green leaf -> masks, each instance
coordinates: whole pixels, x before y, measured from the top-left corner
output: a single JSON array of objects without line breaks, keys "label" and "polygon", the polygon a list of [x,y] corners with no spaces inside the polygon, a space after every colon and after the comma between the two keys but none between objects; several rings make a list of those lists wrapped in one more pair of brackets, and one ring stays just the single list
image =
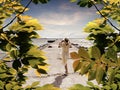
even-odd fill
[{"label": "green leaf", "polygon": [[105,20],[104,18],[98,18],[100,19],[96,19],[91,22],[88,23],[84,29],[85,32],[90,33],[92,33],[89,35],[94,34],[92,35],[104,34],[108,34],[114,32],[113,27],[112,29],[110,25],[108,25],[108,24],[103,27],[100,27],[101,23],[102,25]]},{"label": "green leaf", "polygon": [[99,65],[97,68],[96,76],[96,80],[98,83],[99,84],[100,84],[102,80],[105,73],[104,66],[103,65]]},{"label": "green leaf", "polygon": [[25,65],[29,65],[29,60],[31,60],[32,58],[32,60],[37,58],[30,57],[26,57],[22,59],[21,62]]},{"label": "green leaf", "polygon": [[88,5],[89,0],[81,0],[76,4],[79,5],[80,7],[84,7]]},{"label": "green leaf", "polygon": [[[29,58],[25,58],[29,60],[26,60],[29,62],[29,66],[30,65],[34,68],[37,66],[35,65],[39,65],[37,64],[45,66],[44,65],[46,64],[44,63],[43,62],[44,59],[40,58],[31,57],[31,59]],[[22,60],[22,62],[23,62],[23,61]]]},{"label": "green leaf", "polygon": [[3,90],[5,82],[4,84],[4,82],[0,80],[0,89]]},{"label": "green leaf", "polygon": [[10,76],[5,73],[1,74],[0,75],[1,80],[3,78],[8,78],[6,77]]},{"label": "green leaf", "polygon": [[81,68],[80,74],[82,75],[87,73],[91,65],[90,66],[90,62],[83,62]]},{"label": "green leaf", "polygon": [[96,59],[94,60],[100,59],[101,55],[100,50],[95,46],[93,46],[89,48],[89,51],[90,57]]},{"label": "green leaf", "polygon": [[0,73],[5,73],[7,71],[1,67],[0,68]]},{"label": "green leaf", "polygon": [[112,59],[113,62],[116,62],[117,60],[117,53],[113,48],[109,48],[107,52],[105,54],[108,59]]},{"label": "green leaf", "polygon": [[115,83],[111,85],[112,90],[117,90],[117,83],[116,85]]},{"label": "green leaf", "polygon": [[88,76],[88,80],[94,80],[96,77],[96,70],[94,70],[90,69],[89,72]]},{"label": "green leaf", "polygon": [[6,84],[5,88],[6,86],[6,90],[11,90],[12,89],[12,85],[9,83],[7,84]]},{"label": "green leaf", "polygon": [[9,51],[11,50],[12,46],[9,42],[6,46],[6,50]]},{"label": "green leaf", "polygon": [[14,59],[16,59],[18,57],[19,53],[19,51],[14,48],[12,48],[10,52],[10,56]]},{"label": "green leaf", "polygon": [[78,0],[70,0],[70,2],[76,2]]},{"label": "green leaf", "polygon": [[43,69],[37,69],[38,72],[42,74],[47,74],[47,72]]},{"label": "green leaf", "polygon": [[120,79],[120,74],[116,74],[115,77],[115,78]]},{"label": "green leaf", "polygon": [[9,73],[13,74],[11,75],[16,75],[16,73],[17,73],[15,69],[11,68],[9,69]]},{"label": "green leaf", "polygon": [[31,47],[27,53],[29,56],[39,57],[43,56],[43,52],[42,51],[37,48],[39,47],[33,46],[35,47]]},{"label": "green leaf", "polygon": [[31,86],[34,87],[38,85],[39,83],[39,81],[35,81],[37,82],[33,82]]},{"label": "green leaf", "polygon": [[21,88],[21,86],[16,85],[11,89],[16,90],[20,90]]},{"label": "green leaf", "polygon": [[86,83],[90,86],[94,87],[94,84],[91,82],[89,81]]},{"label": "green leaf", "polygon": [[89,87],[81,85],[82,84],[76,84],[71,87],[67,89],[69,90],[91,90]]},{"label": "green leaf", "polygon": [[55,87],[51,84],[47,84],[41,87],[36,89],[37,90],[62,90],[60,88],[56,87]]},{"label": "green leaf", "polygon": [[19,67],[21,67],[21,62],[18,60],[14,60],[12,66],[14,69],[18,70]]},{"label": "green leaf", "polygon": [[109,68],[108,70],[109,76],[108,80],[109,84],[112,84],[114,81],[115,76],[116,72],[116,70],[112,68]]},{"label": "green leaf", "polygon": [[90,59],[88,52],[86,51],[84,47],[80,47],[78,51],[78,53],[79,57],[84,58],[82,59],[86,60]]},{"label": "green leaf", "polygon": [[104,90],[111,90],[111,87],[108,85],[106,85],[101,88]]},{"label": "green leaf", "polygon": [[31,0],[34,2],[32,3],[38,4],[39,0]]},{"label": "green leaf", "polygon": [[45,4],[49,2],[51,0],[38,0],[43,4]]}]

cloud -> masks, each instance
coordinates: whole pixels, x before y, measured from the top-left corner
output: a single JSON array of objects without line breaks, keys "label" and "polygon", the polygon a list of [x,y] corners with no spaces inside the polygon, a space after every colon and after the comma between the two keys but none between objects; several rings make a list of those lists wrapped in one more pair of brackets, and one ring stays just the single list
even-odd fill
[{"label": "cloud", "polygon": [[71,6],[64,4],[65,5],[61,6],[59,11],[54,11],[44,12],[44,13],[39,15],[38,18],[41,22],[42,24],[49,25],[74,25],[81,22],[82,23],[85,21],[90,19],[90,18],[95,16],[96,15],[95,12],[94,8],[88,9],[80,9],[78,10],[74,9],[76,10],[71,9]]},{"label": "cloud", "polygon": [[77,10],[79,8],[76,7],[77,5],[74,6],[73,3],[71,6],[70,2],[66,2],[68,3],[64,3],[59,6],[60,9],[63,10]]},{"label": "cloud", "polygon": [[47,9],[47,11],[41,12],[40,11],[39,16],[37,16],[38,19],[41,23],[45,29],[45,30],[39,32],[40,36],[43,38],[62,38],[66,37],[71,38],[78,38],[85,37],[88,35],[82,31],[83,27],[87,22],[92,21],[90,20],[96,17],[95,11],[96,12],[95,8],[93,8],[93,7],[89,9],[87,8],[88,9],[84,8],[81,8],[76,5],[77,6],[74,6],[69,3],[61,3],[63,4],[59,4],[57,7],[53,7],[55,8],[51,10]]},{"label": "cloud", "polygon": [[53,12],[49,12],[49,13],[39,16],[39,21],[40,19],[41,23],[49,25],[70,25],[78,23],[79,21],[83,19],[83,16],[81,16],[80,12],[75,12],[70,14],[66,13],[61,13]]}]

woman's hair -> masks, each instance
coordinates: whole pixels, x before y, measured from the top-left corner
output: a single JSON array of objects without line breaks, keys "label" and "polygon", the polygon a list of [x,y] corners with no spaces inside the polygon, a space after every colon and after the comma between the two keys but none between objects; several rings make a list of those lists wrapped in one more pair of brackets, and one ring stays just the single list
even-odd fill
[{"label": "woman's hair", "polygon": [[70,40],[67,38],[64,39],[66,43],[67,42]]},{"label": "woman's hair", "polygon": [[69,40],[70,39],[66,38],[64,40],[67,46],[69,44]]}]

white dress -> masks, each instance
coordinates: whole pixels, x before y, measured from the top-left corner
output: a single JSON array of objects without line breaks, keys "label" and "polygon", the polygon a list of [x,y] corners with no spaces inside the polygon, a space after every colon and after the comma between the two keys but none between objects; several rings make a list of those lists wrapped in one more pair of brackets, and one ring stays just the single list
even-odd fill
[{"label": "white dress", "polygon": [[66,65],[67,64],[67,60],[69,56],[69,54],[70,42],[68,42],[67,46],[66,43],[64,41],[60,43],[60,45],[62,48],[62,56],[63,64]]}]

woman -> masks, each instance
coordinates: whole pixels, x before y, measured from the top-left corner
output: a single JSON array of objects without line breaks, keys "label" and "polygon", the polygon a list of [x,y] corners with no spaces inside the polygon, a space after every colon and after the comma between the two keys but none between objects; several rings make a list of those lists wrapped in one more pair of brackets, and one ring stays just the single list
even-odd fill
[{"label": "woman", "polygon": [[69,56],[69,49],[71,46],[69,39],[66,38],[60,42],[59,45],[61,48],[62,46],[62,57],[63,63],[65,67],[65,75],[69,74],[68,73],[67,62],[67,60]]}]

